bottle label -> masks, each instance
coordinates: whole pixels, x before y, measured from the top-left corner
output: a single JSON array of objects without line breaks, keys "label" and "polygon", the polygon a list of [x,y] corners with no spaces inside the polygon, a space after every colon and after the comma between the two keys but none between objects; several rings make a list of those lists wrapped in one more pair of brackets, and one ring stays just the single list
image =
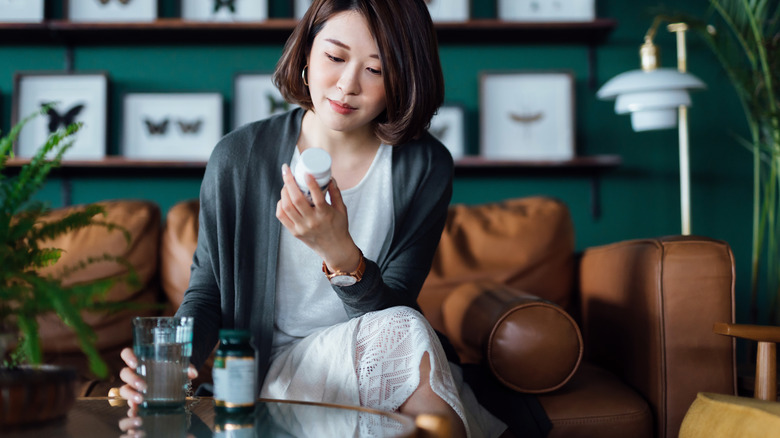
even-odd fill
[{"label": "bottle label", "polygon": [[256,398],[256,372],[255,361],[253,357],[216,357],[212,374],[214,385],[214,397],[216,406],[229,407],[237,407],[250,406],[254,405]]}]

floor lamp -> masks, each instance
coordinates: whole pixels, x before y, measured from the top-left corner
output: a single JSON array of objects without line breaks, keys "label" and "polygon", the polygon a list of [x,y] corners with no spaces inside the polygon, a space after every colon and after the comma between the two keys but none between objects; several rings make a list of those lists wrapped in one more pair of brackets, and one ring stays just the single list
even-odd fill
[{"label": "floor lamp", "polygon": [[672,23],[666,28],[677,35],[677,69],[658,68],[658,48],[653,42],[658,27],[665,18],[657,17],[646,34],[644,44],[640,47],[641,69],[623,73],[609,80],[597,93],[597,97],[604,100],[615,99],[615,110],[617,114],[631,114],[632,128],[637,132],[650,130],[669,129],[678,126],[679,140],[679,152],[682,234],[688,236],[691,232],[689,156],[688,111],[691,101],[688,90],[706,88],[701,80],[687,72],[687,59],[685,37],[688,26],[684,23]]}]

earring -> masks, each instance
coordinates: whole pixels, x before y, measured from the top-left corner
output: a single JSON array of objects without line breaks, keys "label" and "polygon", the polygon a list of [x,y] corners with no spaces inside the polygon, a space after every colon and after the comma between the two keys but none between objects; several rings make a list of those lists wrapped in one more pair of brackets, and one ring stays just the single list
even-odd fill
[{"label": "earring", "polygon": [[306,78],[306,69],[308,68],[308,64],[303,68],[302,73],[302,75],[301,75],[304,85],[308,87],[309,85],[309,84]]}]

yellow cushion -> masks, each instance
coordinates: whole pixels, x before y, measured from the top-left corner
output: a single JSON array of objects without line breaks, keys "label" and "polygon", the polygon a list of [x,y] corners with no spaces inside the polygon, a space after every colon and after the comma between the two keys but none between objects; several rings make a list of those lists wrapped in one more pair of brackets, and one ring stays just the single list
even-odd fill
[{"label": "yellow cushion", "polygon": [[708,393],[699,393],[685,416],[679,434],[679,438],[711,438],[728,437],[753,438],[780,437],[780,403],[728,395]]}]

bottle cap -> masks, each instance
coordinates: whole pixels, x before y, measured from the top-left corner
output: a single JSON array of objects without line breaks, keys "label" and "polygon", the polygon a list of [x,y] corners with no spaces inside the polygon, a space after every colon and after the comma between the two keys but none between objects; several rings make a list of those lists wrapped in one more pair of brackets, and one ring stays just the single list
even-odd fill
[{"label": "bottle cap", "polygon": [[227,339],[234,342],[239,341],[245,341],[250,339],[250,335],[249,331],[241,329],[220,329],[219,334],[219,339]]},{"label": "bottle cap", "polygon": [[324,177],[329,177],[332,161],[330,155],[325,150],[318,148],[310,148],[305,150],[304,150],[300,157],[300,162],[304,167],[306,173],[310,173],[315,179],[320,179]]}]

